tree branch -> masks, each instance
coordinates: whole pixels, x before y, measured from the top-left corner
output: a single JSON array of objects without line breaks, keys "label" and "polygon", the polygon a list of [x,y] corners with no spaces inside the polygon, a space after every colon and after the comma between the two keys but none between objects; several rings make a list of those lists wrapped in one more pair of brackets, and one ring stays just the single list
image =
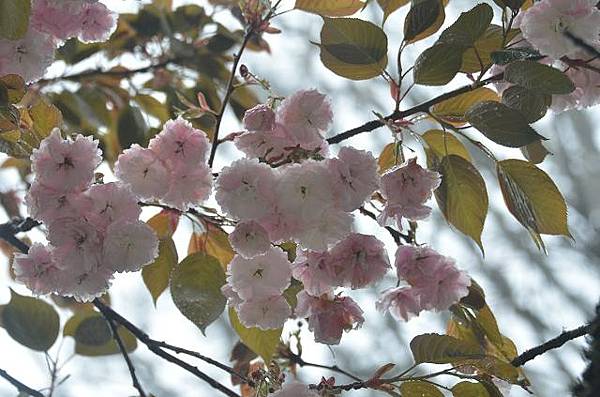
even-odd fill
[{"label": "tree branch", "polygon": [[0,239],[4,240],[23,253],[27,253],[30,247],[15,236],[17,234],[21,232],[26,232],[40,225],[40,223],[30,218],[23,219],[15,219],[9,222],[0,225]]},{"label": "tree branch", "polygon": [[135,372],[135,368],[127,352],[127,350],[118,332],[118,328],[113,320],[107,318],[107,321],[110,327],[113,337],[117,344],[123,356],[126,363],[133,383],[133,387],[137,389],[141,397],[146,397],[146,393],[144,392],[143,388],[140,383]]},{"label": "tree branch", "polygon": [[312,367],[324,369],[342,374],[358,382],[362,382],[362,379],[342,369],[336,365],[331,366],[314,363],[308,362],[302,359],[302,357],[288,350],[285,357],[291,362],[300,366],[301,367]]},{"label": "tree branch", "polygon": [[600,325],[597,321],[572,330],[565,331],[556,337],[540,345],[530,349],[524,352],[516,358],[512,360],[511,364],[516,367],[521,366],[539,356],[550,350],[555,349],[560,347],[569,341],[591,333]]},{"label": "tree branch", "polygon": [[0,368],[0,376],[7,380],[10,383],[21,393],[25,393],[30,396],[37,397],[45,397],[42,393],[29,387],[11,376],[4,370]]},{"label": "tree branch", "polygon": [[159,342],[152,339],[143,331],[138,328],[130,322],[101,301],[97,298],[92,302],[101,312],[108,322],[113,321],[121,325],[133,334],[138,340],[146,345],[150,351],[162,358],[186,370],[207,383],[212,387],[224,394],[230,397],[240,397],[239,395],[203,372],[196,367],[170,354],[162,349]]}]

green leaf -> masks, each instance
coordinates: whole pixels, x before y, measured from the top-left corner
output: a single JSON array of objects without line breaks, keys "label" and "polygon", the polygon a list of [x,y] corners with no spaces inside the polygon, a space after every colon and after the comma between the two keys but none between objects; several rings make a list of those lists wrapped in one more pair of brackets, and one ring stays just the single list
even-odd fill
[{"label": "green leaf", "polygon": [[483,358],[483,352],[479,346],[450,336],[430,333],[416,336],[410,343],[411,350],[416,363],[435,363],[439,364],[454,363],[463,360],[469,360]]},{"label": "green leaf", "polygon": [[546,113],[552,102],[552,96],[528,89],[521,86],[516,85],[508,88],[502,93],[502,103],[513,109],[518,110],[525,118],[527,122],[532,123],[542,118]]},{"label": "green leaf", "polygon": [[162,123],[164,123],[171,118],[170,117],[169,111],[166,106],[151,95],[141,94],[137,94],[133,99],[146,113],[152,116],[157,118]]},{"label": "green leaf", "polygon": [[[463,55],[463,62],[461,68],[461,72],[468,73],[472,73],[481,71],[481,67],[488,67],[493,63],[492,58],[492,53],[502,48],[504,41],[502,27],[497,25],[491,24],[486,30],[482,36],[475,42],[474,47],[467,49]],[[507,42],[508,42],[517,35],[519,31],[513,28],[507,35]]]},{"label": "green leaf", "polygon": [[175,268],[171,275],[170,290],[174,303],[181,313],[192,322],[205,334],[206,328],[218,318],[225,308],[226,300],[220,289],[225,283],[225,273],[217,258],[199,252],[188,256]]},{"label": "green leaf", "polygon": [[56,341],[59,331],[60,323],[58,313],[51,305],[40,299],[20,295],[11,289],[11,299],[8,304],[0,306],[0,323],[14,340],[25,346],[37,351],[47,351]]},{"label": "green leaf", "polygon": [[26,92],[26,86],[24,81],[22,77],[18,75],[14,74],[11,74],[0,77],[0,97],[5,99],[7,103],[14,104],[18,102],[22,99]]},{"label": "green leaf", "polygon": [[159,239],[163,240],[171,238],[175,231],[178,225],[180,214],[177,210],[172,210],[164,209],[159,213],[155,215],[146,222],[154,231]]},{"label": "green leaf", "polygon": [[[105,356],[120,353],[119,347],[113,338],[111,330],[108,323],[100,313],[92,310],[78,312],[71,317],[64,326],[63,333],[64,336],[72,336],[75,340],[75,352],[80,355],[87,356]],[[133,334],[121,326],[117,326],[117,331],[124,345],[127,352],[133,352],[137,347],[137,340]]]},{"label": "green leaf", "polygon": [[546,157],[552,153],[548,151],[548,149],[543,145],[542,141],[537,141],[530,144],[520,148],[521,152],[522,152],[526,159],[534,164],[539,164],[543,162]]},{"label": "green leaf", "polygon": [[455,385],[452,389],[452,395],[455,397],[490,397],[490,396],[486,389],[482,384],[464,381]]},{"label": "green leaf", "polygon": [[475,167],[468,160],[458,155],[452,154],[443,158],[440,163],[438,169],[442,176],[442,182],[440,186],[434,193],[439,206],[447,221],[460,231],[474,240],[483,252],[481,237],[488,209],[488,195],[484,180]]},{"label": "green leaf", "polygon": [[405,19],[404,28],[404,41],[408,43],[413,43],[428,37],[437,32],[444,22],[445,18],[445,13],[444,6],[447,1],[437,0],[412,0],[411,7]]},{"label": "green leaf", "polygon": [[443,120],[456,126],[461,126],[465,124],[466,120],[465,116],[468,110],[475,105],[484,101],[500,101],[498,94],[494,91],[485,87],[479,87],[474,90],[461,94],[441,102],[433,106],[430,110],[433,115]]},{"label": "green leaf", "polygon": [[321,42],[319,46],[321,50],[321,60],[326,67],[339,76],[354,80],[370,79],[382,73],[387,64],[387,51],[388,39],[382,29],[369,22],[352,18],[344,18],[338,19],[324,18],[324,24],[321,31]]},{"label": "green leaf", "polygon": [[411,380],[403,382],[400,386],[400,392],[402,397],[444,397],[443,393],[434,385],[420,380]]},{"label": "green leaf", "polygon": [[29,18],[31,10],[31,1],[15,0],[2,0],[0,3],[0,39],[16,40],[24,37],[27,32],[29,23]]},{"label": "green leaf", "polygon": [[427,162],[428,168],[435,169],[439,168],[440,163],[443,158],[450,155],[456,155],[468,161],[471,161],[470,154],[463,144],[451,133],[443,130],[433,129],[425,132],[421,137],[425,144],[425,150],[427,157]]},{"label": "green leaf", "polygon": [[563,72],[553,67],[529,60],[521,60],[513,62],[506,66],[504,73],[504,79],[509,82],[516,84],[543,94],[550,94],[563,95],[571,93],[575,90],[575,85]]},{"label": "green leaf", "polygon": [[439,43],[427,49],[421,53],[415,62],[413,74],[415,84],[438,86],[448,84],[456,75],[459,71],[462,64],[462,55],[464,51],[463,47],[451,44]]},{"label": "green leaf", "polygon": [[126,106],[120,113],[118,117],[117,129],[119,144],[123,149],[128,148],[135,143],[145,146],[146,144],[148,129],[146,122],[142,113],[139,108],[131,106]]},{"label": "green leaf", "polygon": [[262,330],[256,327],[250,328],[244,327],[239,320],[237,314],[233,308],[229,308],[229,317],[232,327],[239,336],[241,341],[250,349],[261,357],[266,364],[270,363],[271,359],[275,353],[279,344],[282,331],[282,328],[271,330]]},{"label": "green leaf", "polygon": [[159,241],[159,255],[153,262],[142,269],[142,276],[145,284],[153,299],[155,305],[159,297],[166,289],[169,285],[171,271],[177,266],[178,258],[176,248],[172,238]]},{"label": "green leaf", "polygon": [[296,0],[295,4],[295,8],[301,10],[323,16],[333,17],[346,16],[354,14],[360,10],[366,5],[362,0]]},{"label": "green leaf", "polygon": [[513,216],[528,230],[539,249],[545,247],[539,234],[560,235],[571,237],[568,227],[567,218],[567,208],[564,198],[550,177],[543,171],[528,161],[512,159],[497,162],[497,172],[500,185],[506,205]]},{"label": "green leaf", "polygon": [[399,163],[400,162],[399,149],[399,143],[391,143],[386,145],[380,154],[377,161],[379,173],[382,174]]},{"label": "green leaf", "polygon": [[391,14],[397,10],[410,2],[410,0],[377,0],[377,2],[384,13],[383,24]]},{"label": "green leaf", "polygon": [[483,3],[477,5],[467,12],[462,12],[456,22],[442,32],[438,42],[460,45],[466,47],[471,47],[486,31],[490,25],[493,17],[493,9],[487,4]]},{"label": "green leaf", "polygon": [[532,48],[526,47],[521,47],[519,48],[508,48],[492,52],[491,54],[491,58],[494,63],[498,65],[506,65],[512,62],[520,60],[538,60],[544,57],[536,50]]},{"label": "green leaf", "polygon": [[38,138],[42,139],[50,135],[50,134],[53,129],[61,126],[63,121],[62,114],[56,106],[49,104],[41,98],[28,110],[33,122],[33,128],[36,133]]},{"label": "green leaf", "polygon": [[511,108],[501,103],[490,101],[486,101],[478,104],[473,107],[467,112],[466,117],[469,123],[489,139],[501,145],[509,147],[521,147],[541,139],[546,139],[529,126],[526,118],[517,110]]}]

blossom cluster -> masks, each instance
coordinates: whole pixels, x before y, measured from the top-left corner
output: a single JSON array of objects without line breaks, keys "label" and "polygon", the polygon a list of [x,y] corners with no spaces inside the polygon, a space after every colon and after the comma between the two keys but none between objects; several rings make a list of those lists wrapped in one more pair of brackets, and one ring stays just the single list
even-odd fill
[{"label": "blossom cluster", "polygon": [[97,0],[31,0],[31,12],[28,29],[24,37],[16,40],[0,40],[0,76],[8,74],[18,74],[27,82],[35,81],[42,77],[45,71],[54,59],[54,52],[65,40],[75,37],[84,42],[99,42],[107,40],[116,27],[117,15],[109,10],[105,5]]},{"label": "blossom cluster", "polygon": [[161,132],[151,139],[147,149],[135,143],[120,155],[115,165],[115,175],[122,181],[141,199],[158,200],[164,204],[184,211],[191,205],[200,204],[210,196],[212,185],[212,173],[206,163],[208,151],[210,144],[205,133],[195,128],[186,120],[179,118],[165,123]]},{"label": "blossom cluster", "polygon": [[74,140],[62,138],[58,129],[54,129],[50,136],[44,139],[31,156],[32,170],[35,177],[25,199],[31,216],[47,225],[48,245],[34,243],[27,254],[16,254],[13,265],[16,278],[37,294],[55,293],[85,301],[101,295],[109,286],[114,273],[136,271],[153,260],[157,256],[158,242],[152,229],[138,219],[141,212],[136,196],[126,187],[119,183],[93,184],[95,170],[102,160],[101,152],[98,148],[98,141],[79,135]]},{"label": "blossom cluster", "polygon": [[515,39],[515,47],[532,47],[545,57],[540,62],[554,66],[565,72],[575,85],[575,90],[568,95],[553,95],[552,109],[558,112],[571,109],[580,109],[593,106],[600,103],[600,62],[595,55],[584,50],[574,43],[571,35],[600,51],[600,11],[595,0],[542,0],[535,3],[525,11],[520,13],[514,24],[521,29],[522,37]]}]

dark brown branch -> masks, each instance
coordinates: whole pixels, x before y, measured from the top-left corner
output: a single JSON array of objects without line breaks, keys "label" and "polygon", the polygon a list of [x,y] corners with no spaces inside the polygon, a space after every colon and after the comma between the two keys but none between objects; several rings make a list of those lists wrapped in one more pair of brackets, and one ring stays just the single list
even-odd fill
[{"label": "dark brown branch", "polygon": [[291,362],[300,366],[301,367],[312,367],[324,369],[342,374],[358,382],[363,382],[360,378],[342,369],[336,365],[331,366],[314,363],[308,362],[304,360],[298,355],[290,351],[286,351],[286,357]]},{"label": "dark brown branch", "polygon": [[567,331],[565,331],[556,337],[540,345],[530,349],[524,352],[513,360],[512,360],[511,364],[516,367],[521,366],[539,356],[550,350],[558,348],[570,341],[579,337],[592,333],[600,324],[598,322],[594,322],[575,329]]},{"label": "dark brown branch", "polygon": [[160,343],[152,339],[143,331],[138,328],[111,308],[103,303],[100,299],[96,298],[93,302],[107,320],[116,322],[132,333],[138,340],[146,345],[150,351],[162,358],[186,370],[207,383],[212,387],[224,394],[230,397],[240,397],[239,395],[203,372],[196,367],[176,357],[165,351],[160,347]]},{"label": "dark brown branch", "polygon": [[372,120],[360,126],[335,135],[326,141],[330,144],[334,144],[339,143],[354,136],[364,132],[369,132],[384,126],[386,122],[402,119],[423,112],[428,112],[431,107],[443,101],[474,90],[495,81],[503,79],[503,73],[489,77],[479,82],[464,86],[449,92],[445,93],[411,108],[403,111],[395,111],[381,120]]},{"label": "dark brown branch", "polygon": [[106,319],[110,327],[113,337],[117,344],[120,350],[127,365],[132,381],[133,387],[137,389],[140,397],[145,397],[147,396],[137,377],[135,368],[127,352],[127,350],[122,340],[122,339],[118,333],[118,329],[115,323],[112,319]]},{"label": "dark brown branch", "polygon": [[29,246],[16,237],[16,234],[23,232],[26,232],[41,224],[31,218],[27,218],[23,220],[19,219],[15,219],[9,222],[0,225],[0,239],[4,240],[23,253],[27,253],[29,249]]},{"label": "dark brown branch", "polygon": [[25,393],[30,396],[37,397],[45,397],[42,393],[29,387],[11,376],[4,370],[0,368],[0,376],[7,380],[10,383],[21,393]]},{"label": "dark brown branch", "polygon": [[600,51],[580,38],[574,35],[570,32],[565,30],[564,34],[578,47],[579,47],[594,56],[600,58]]}]

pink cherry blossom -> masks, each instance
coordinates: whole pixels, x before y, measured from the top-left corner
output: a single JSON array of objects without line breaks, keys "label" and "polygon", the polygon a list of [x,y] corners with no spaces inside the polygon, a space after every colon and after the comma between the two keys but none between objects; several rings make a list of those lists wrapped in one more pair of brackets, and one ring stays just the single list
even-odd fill
[{"label": "pink cherry blossom", "polygon": [[329,246],[339,241],[351,233],[353,222],[353,215],[349,213],[341,211],[335,208],[323,211],[321,216],[314,220],[312,224],[308,224],[305,219],[298,222],[301,226],[299,230],[295,232],[292,237],[297,241],[299,245],[306,249],[317,251],[323,251],[327,250]]},{"label": "pink cherry blossom", "polygon": [[194,167],[206,162],[208,151],[210,144],[206,135],[203,131],[194,128],[190,122],[180,117],[175,120],[170,120],[165,123],[161,132],[151,139],[148,146],[165,164],[172,168],[181,165],[190,167]]},{"label": "pink cherry blossom", "polygon": [[91,198],[82,192],[75,191],[71,192],[65,192],[48,187],[35,180],[31,185],[25,197],[25,201],[27,205],[30,216],[36,219],[49,223],[57,219],[65,217],[76,217],[83,216],[91,211],[93,204]]},{"label": "pink cherry blossom", "polygon": [[392,316],[398,320],[402,319],[406,321],[418,315],[423,309],[420,303],[420,295],[417,289],[410,287],[399,287],[397,288],[391,288],[384,291],[383,292],[380,298],[376,303],[376,308],[381,312],[389,311]]},{"label": "pink cherry blossom", "polygon": [[250,259],[246,259],[239,255],[234,256],[228,267],[228,281],[234,291],[244,300],[264,298],[281,294],[290,285],[291,271],[290,264],[287,258],[287,254],[279,248],[271,247],[266,253],[257,256]]},{"label": "pink cherry blossom", "polygon": [[57,289],[60,283],[60,270],[52,256],[52,247],[43,245],[35,242],[30,248],[27,254],[16,253],[14,257],[13,267],[17,281],[24,284],[35,294],[41,295],[53,292]]},{"label": "pink cherry blossom", "polygon": [[92,203],[92,207],[86,215],[92,223],[102,230],[105,230],[108,225],[116,221],[134,221],[138,219],[141,212],[136,196],[126,187],[119,183],[111,183],[92,185],[87,192],[87,196]]},{"label": "pink cherry blossom", "polygon": [[238,292],[235,292],[230,284],[226,283],[221,287],[221,291],[224,297],[227,298],[227,304],[228,306],[233,308],[237,311],[239,311],[239,306],[244,302],[237,293]]},{"label": "pink cherry blossom", "polygon": [[[270,163],[274,163],[279,162],[287,158],[298,144],[291,136],[286,127],[281,124],[276,123],[271,131],[253,131],[244,133],[235,139],[235,144],[238,149],[251,158],[255,158],[264,160]],[[308,150],[312,150],[320,146],[315,144],[315,146],[303,147]]]},{"label": "pink cherry blossom", "polygon": [[[560,112],[573,109],[582,109],[600,104],[600,75],[597,71],[591,70],[583,66],[571,66],[567,65],[561,61],[554,61],[552,65],[563,71],[571,80],[575,86],[575,90],[569,94],[565,95],[553,95],[551,109],[555,112]],[[582,60],[589,67],[596,68],[600,67],[600,62],[596,60],[590,60],[591,56],[581,50],[573,55],[574,59]]]},{"label": "pink cherry blossom", "polygon": [[275,113],[268,105],[264,104],[259,104],[245,112],[243,120],[244,127],[249,131],[272,131],[275,125]]},{"label": "pink cherry blossom", "polygon": [[248,220],[259,219],[269,214],[273,210],[274,196],[277,179],[275,171],[267,165],[256,160],[242,159],[234,162],[228,167],[223,168],[216,182],[216,199],[224,212],[237,219]]},{"label": "pink cherry blossom", "polygon": [[299,142],[312,142],[322,137],[320,132],[328,129],[331,124],[333,118],[333,114],[331,106],[327,97],[316,90],[302,90],[287,98],[283,101],[278,110],[277,117],[279,122],[284,125]]},{"label": "pink cherry blossom", "polygon": [[330,252],[326,268],[334,285],[351,287],[353,289],[363,288],[383,278],[383,277],[391,267],[388,256],[383,243],[373,236],[355,233],[350,235],[335,246]]},{"label": "pink cherry blossom", "polygon": [[134,144],[120,155],[115,165],[115,175],[130,188],[133,193],[142,198],[147,199],[156,199],[164,197],[169,188],[169,173],[164,164],[156,155],[153,151]]},{"label": "pink cherry blossom", "polygon": [[239,305],[238,316],[241,323],[247,328],[256,327],[265,330],[281,328],[292,313],[291,308],[283,295],[277,295],[271,297],[251,299],[245,301]]},{"label": "pink cherry blossom", "polygon": [[236,253],[237,253],[248,259],[264,253],[270,248],[271,242],[267,231],[258,223],[254,221],[239,222],[233,231],[229,236],[229,240]]},{"label": "pink cherry blossom", "polygon": [[377,170],[377,164],[375,159],[370,152],[359,150],[349,147],[343,147],[340,151],[337,159],[328,159],[328,167],[331,174],[333,184],[332,187],[338,206],[345,211],[351,212],[360,207],[378,187],[379,183],[379,176]]},{"label": "pink cherry blossom", "polygon": [[90,137],[79,135],[74,140],[62,138],[58,129],[54,129],[48,138],[43,140],[38,149],[34,150],[31,156],[32,168],[38,182],[53,189],[67,192],[87,187],[92,182],[95,170],[102,160],[101,153],[98,147],[98,142]]},{"label": "pink cherry blossom", "polygon": [[200,204],[207,199],[210,195],[212,187],[212,174],[210,168],[204,164],[193,167],[189,167],[185,165],[179,165],[172,170],[169,179],[169,189],[165,195],[160,198],[162,202],[172,207],[185,211],[191,206]]},{"label": "pink cherry blossom", "polygon": [[107,40],[117,27],[117,14],[111,11],[103,4],[99,2],[88,2],[84,7],[81,14],[81,28],[78,37],[82,42],[102,42]]},{"label": "pink cherry blossom", "polygon": [[55,248],[56,257],[60,267],[69,268],[74,268],[78,267],[87,270],[97,268],[101,262],[101,242],[102,236],[94,225],[83,218],[61,218],[54,221],[48,225],[48,239]]},{"label": "pink cherry blossom", "polygon": [[52,35],[61,40],[66,40],[77,35],[81,31],[83,19],[82,12],[87,2],[79,0],[33,0],[30,21],[30,26],[36,30]]},{"label": "pink cherry blossom", "polygon": [[295,313],[297,317],[304,318],[308,318],[309,329],[314,332],[315,341],[321,343],[333,345],[339,344],[344,331],[348,331],[360,327],[364,321],[363,312],[353,299],[346,297],[341,297],[337,296],[332,298],[311,296],[305,291],[301,291],[297,296],[298,301]]},{"label": "pink cherry blossom", "polygon": [[573,0],[569,1],[559,0],[543,0],[537,2],[523,13],[520,27],[524,38],[529,42],[541,53],[556,59],[574,54],[579,48],[564,34],[567,31],[592,45],[600,44],[599,38],[600,32],[600,10],[596,8],[596,0]]},{"label": "pink cherry blossom", "polygon": [[52,63],[54,59],[54,53],[56,45],[55,39],[51,36],[30,28],[24,37],[16,40],[4,40],[0,39],[0,76],[8,74],[16,74],[21,76],[27,82],[31,82],[39,80],[44,74],[46,70]]},{"label": "pink cherry blossom", "polygon": [[283,388],[274,393],[269,395],[271,397],[318,397],[319,395],[315,392],[309,389],[307,385],[297,382],[292,382],[283,386]]},{"label": "pink cherry blossom", "polygon": [[113,270],[107,267],[100,267],[90,270],[86,270],[75,268],[61,271],[61,278],[60,287],[56,292],[61,295],[74,297],[78,302],[87,302],[103,295],[110,286],[113,278]]},{"label": "pink cherry blossom", "polygon": [[294,278],[302,282],[305,290],[311,295],[317,297],[332,291],[332,287],[328,271],[328,264],[329,254],[326,252],[316,252],[303,250],[299,252],[292,266],[292,274]]},{"label": "pink cherry blossom", "polygon": [[108,226],[103,247],[103,257],[106,266],[118,272],[130,272],[139,270],[145,265],[150,263],[155,259],[158,254],[158,241],[155,233],[145,222],[137,221],[126,221],[116,222]]},{"label": "pink cherry blossom", "polygon": [[431,198],[433,190],[437,188],[441,182],[440,175],[436,172],[430,171],[417,164],[416,158],[412,158],[400,166],[397,166],[386,172],[381,178],[381,191],[384,197],[387,201],[386,205],[379,219],[382,224],[387,224],[390,218],[395,219],[399,227],[402,216],[403,217],[414,221],[423,219],[430,215],[431,209],[423,204]]}]

